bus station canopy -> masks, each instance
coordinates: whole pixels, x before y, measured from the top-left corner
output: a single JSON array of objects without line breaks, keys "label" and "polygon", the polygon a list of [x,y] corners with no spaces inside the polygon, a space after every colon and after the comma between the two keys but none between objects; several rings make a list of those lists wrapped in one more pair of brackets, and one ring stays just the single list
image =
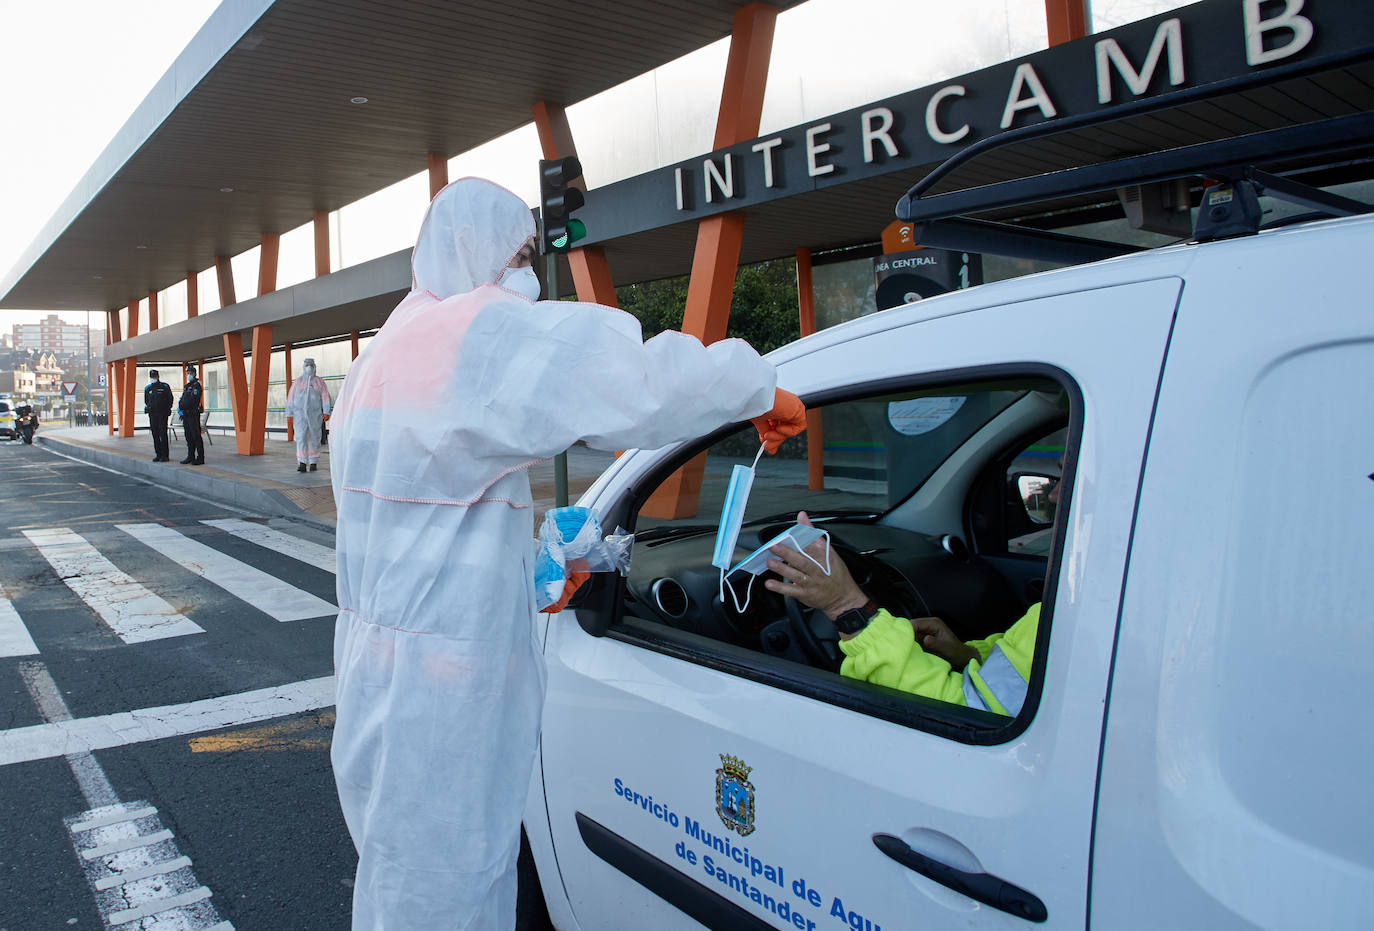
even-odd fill
[{"label": "bus station canopy", "polygon": [[[730,33],[736,3],[641,0],[549,6],[549,18],[510,20],[504,3],[467,1],[449,5],[391,0],[343,10],[322,0],[227,1],[169,73],[188,85],[148,113],[156,91],[90,173],[109,182],[73,193],[12,282],[0,285],[0,306],[53,306],[60,299],[115,309],[257,244],[263,232],[280,232],[415,173],[429,152],[457,154],[527,122],[534,102],[574,102]],[[938,190],[982,185],[1281,130],[1357,120],[1338,159],[1324,151],[1265,152],[1263,168],[1326,184],[1373,177],[1374,20],[1347,6],[1304,9],[1314,27],[1306,39],[1287,29],[1256,30],[1233,0],[1206,1],[790,128],[588,191],[588,243],[602,246],[617,285],[683,274],[690,270],[699,219],[728,210],[746,215],[740,263],[876,242],[907,187],[964,146],[1039,122],[1082,122],[1068,133],[1008,145],[953,172]],[[221,356],[224,334],[271,322],[274,343],[297,343],[376,329],[410,286],[408,249],[107,346],[107,361],[137,357],[142,364]],[[1030,211],[1012,206],[982,214],[1049,226],[1072,211],[1115,200],[1110,189],[1054,198]],[[551,65],[544,49],[576,49],[575,67]],[[1153,98],[1175,105],[1140,110]]]}]

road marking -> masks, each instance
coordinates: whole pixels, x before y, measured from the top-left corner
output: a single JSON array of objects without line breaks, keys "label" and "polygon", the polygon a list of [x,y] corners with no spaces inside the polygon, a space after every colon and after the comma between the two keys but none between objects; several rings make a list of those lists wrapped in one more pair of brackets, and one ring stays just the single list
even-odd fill
[{"label": "road marking", "polygon": [[39,652],[21,618],[3,588],[0,588],[0,657],[5,657],[35,655]]},{"label": "road marking", "polygon": [[152,864],[146,867],[131,870],[98,879],[95,884],[95,888],[101,891],[123,885],[133,881],[174,872],[180,869],[191,866],[192,862],[189,857],[179,856],[174,859]]},{"label": "road marking", "polygon": [[103,816],[73,823],[70,827],[73,832],[83,832],[123,821],[134,820],[156,814],[156,809],[149,807],[136,809],[115,810]]},{"label": "road marking", "polygon": [[190,891],[169,897],[156,899],[137,907],[111,913],[107,919],[111,925],[117,925],[144,918],[207,899],[213,894],[209,888],[202,886]]},{"label": "road marking", "polygon": [[118,529],[141,541],[161,554],[281,622],[321,617],[338,613],[336,606],[204,544],[193,540],[175,529],[154,523],[116,524]]},{"label": "road marking", "polygon": [[81,850],[81,856],[87,860],[142,847],[146,847],[167,840],[171,840],[173,836],[171,832],[165,829],[148,835],[138,835],[124,838],[101,845]]},{"label": "road marking", "polygon": [[121,571],[84,539],[66,527],[23,531],[67,586],[76,594],[127,644],[201,633],[203,629],[161,598]]},{"label": "road marking", "polygon": [[336,572],[335,549],[311,541],[305,540],[253,522],[239,519],[211,519],[200,522],[227,532],[247,541],[317,567],[332,574]]},{"label": "road marking", "polygon": [[330,707],[334,704],[335,680],[332,675],[278,686],[186,703],[77,719],[48,719],[49,723],[0,731],[0,766],[98,750],[130,744],[213,731]]},{"label": "road marking", "polygon": [[[145,802],[122,803],[92,753],[67,748],[66,759],[91,810],[63,819],[107,929],[156,916],[152,924],[140,923],[140,928],[174,928],[180,931],[232,931],[232,925],[222,920],[208,899],[213,894],[194,877],[190,859],[180,854],[171,831],[164,828],[154,807]],[[72,715],[48,670],[40,661],[21,662],[19,675],[49,726],[73,723]]]},{"label": "road marking", "polygon": [[300,737],[292,735],[323,729],[332,729],[335,723],[335,712],[327,711],[308,719],[299,719],[225,733],[193,738],[187,742],[192,753],[281,750],[329,750],[331,740],[327,737]]}]

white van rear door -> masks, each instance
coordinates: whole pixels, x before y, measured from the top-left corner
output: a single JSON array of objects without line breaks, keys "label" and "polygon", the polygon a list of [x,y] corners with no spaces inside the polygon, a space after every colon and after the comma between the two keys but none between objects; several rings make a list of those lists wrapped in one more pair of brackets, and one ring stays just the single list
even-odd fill
[{"label": "white van rear door", "polygon": [[[1082,397],[1073,434],[1076,479],[1057,563],[1055,602],[1045,612],[1038,704],[1007,738],[986,746],[924,720],[919,709],[900,720],[875,713],[836,674],[830,693],[778,685],[796,664],[761,656],[756,675],[714,653],[700,631],[686,634],[670,625],[623,624],[606,636],[590,637],[568,612],[554,619],[547,639],[548,695],[540,752],[543,798],[564,889],[579,924],[586,929],[802,928],[1026,927],[1027,920],[977,901],[880,851],[873,836],[890,834],[908,848],[964,874],[991,873],[1043,903],[1051,927],[1083,927],[1085,920],[1090,832],[1107,673],[1144,444],[1181,282],[1167,277],[977,309],[975,293],[955,297],[971,305],[964,311],[827,346],[783,366],[779,383],[806,396],[876,379],[941,384],[1013,371],[1059,371]],[[621,475],[591,504],[602,509],[627,492],[632,475]],[[544,876],[545,893],[559,895],[553,877]],[[787,463],[764,461],[761,474]]]},{"label": "white van rear door", "polygon": [[1366,717],[1374,702],[1374,330],[1368,285],[1374,221],[1353,219],[1216,244],[1191,272],[1161,388],[1123,607],[1104,753],[1092,900],[1094,926],[1109,928],[1369,928],[1374,889],[1374,807],[1368,803],[1371,757]]}]

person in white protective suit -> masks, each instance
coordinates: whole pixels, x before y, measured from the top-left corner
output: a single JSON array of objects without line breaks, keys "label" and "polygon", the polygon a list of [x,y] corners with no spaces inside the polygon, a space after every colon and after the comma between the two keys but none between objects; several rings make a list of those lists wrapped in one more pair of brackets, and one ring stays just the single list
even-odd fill
[{"label": "person in white protective suit", "polygon": [[694,338],[668,331],[645,342],[635,317],[597,304],[537,300],[541,286],[531,266],[536,225],[521,198],[488,181],[467,177],[444,187],[429,206],[413,255],[413,288],[352,366],[331,421],[333,490],[337,506],[337,714],[331,756],[341,805],[359,856],[353,899],[354,929],[510,929],[514,926],[519,833],[535,754],[545,685],[543,661],[535,634],[533,515],[527,468],[582,441],[597,449],[656,448],[750,417],[771,449],[804,428],[805,411],[794,395],[775,390],[775,369],[744,342],[728,338],[707,347]]},{"label": "person in white protective suit", "polygon": [[291,383],[285,403],[286,416],[293,420],[298,459],[297,472],[316,471],[323,435],[323,422],[328,419],[331,411],[331,396],[324,380],[317,375],[314,359],[305,358],[302,368],[302,374]]}]

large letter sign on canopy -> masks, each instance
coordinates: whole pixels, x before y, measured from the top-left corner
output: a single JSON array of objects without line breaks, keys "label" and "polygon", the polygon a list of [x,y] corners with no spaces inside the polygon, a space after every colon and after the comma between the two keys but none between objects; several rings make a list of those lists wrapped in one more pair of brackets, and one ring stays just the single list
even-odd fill
[{"label": "large letter sign on canopy", "polygon": [[1148,19],[762,137],[596,189],[583,212],[595,233],[589,241],[616,238],[867,178],[932,166],[984,138],[1042,121],[1109,113],[1111,107],[1176,91],[1190,90],[1228,79],[1262,78],[1269,70],[1326,63],[1330,67],[1369,58],[1374,44],[1374,19],[1365,3],[1319,3],[1299,0],[1207,0]]}]

